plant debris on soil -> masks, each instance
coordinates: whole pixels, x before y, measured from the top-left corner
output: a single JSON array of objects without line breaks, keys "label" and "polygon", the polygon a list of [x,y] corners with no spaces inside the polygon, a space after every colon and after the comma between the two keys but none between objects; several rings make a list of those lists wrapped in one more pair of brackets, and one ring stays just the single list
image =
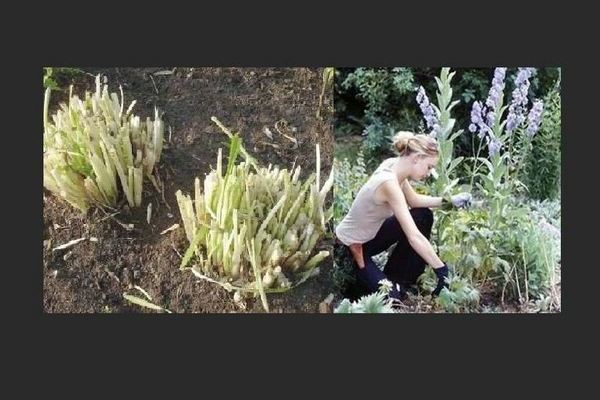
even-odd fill
[{"label": "plant debris on soil", "polygon": [[[94,88],[94,76],[99,73],[107,77],[110,92],[122,85],[126,104],[136,99],[135,113],[142,118],[153,115],[155,105],[164,116],[165,142],[157,173],[164,186],[164,193],[158,193],[148,182],[144,188],[144,199],[141,207],[131,210],[123,202],[119,209],[111,212],[94,208],[85,215],[44,189],[43,308],[48,313],[158,312],[129,302],[123,295],[140,297],[140,289],[152,298],[152,303],[163,309],[178,313],[264,312],[258,298],[242,304],[234,302],[233,294],[214,284],[199,280],[190,273],[179,271],[180,258],[187,246],[183,229],[173,225],[181,223],[175,193],[179,189],[191,191],[195,176],[203,177],[215,165],[218,147],[225,149],[228,139],[210,119],[215,116],[234,132],[240,132],[245,147],[262,164],[291,168],[294,163],[302,166],[303,178],[315,169],[315,142],[321,146],[321,181],[325,180],[332,166],[333,156],[332,118],[333,110],[332,90],[327,90],[319,118],[317,113],[322,85],[323,68],[156,68],[132,68],[88,69],[73,79],[74,93],[81,94]],[[319,304],[333,292],[332,258],[328,257],[320,266],[320,273],[300,286],[285,293],[268,295],[272,312],[319,312]],[[60,102],[66,100],[68,89],[54,93],[50,109],[51,114]],[[326,239],[318,247],[331,250],[331,239]],[[151,203],[151,219],[148,209]]]}]

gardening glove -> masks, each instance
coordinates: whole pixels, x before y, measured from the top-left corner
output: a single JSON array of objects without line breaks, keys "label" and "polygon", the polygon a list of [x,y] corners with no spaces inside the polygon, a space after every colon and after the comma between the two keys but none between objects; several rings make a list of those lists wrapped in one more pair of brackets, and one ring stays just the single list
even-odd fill
[{"label": "gardening glove", "polygon": [[448,284],[446,283],[446,279],[448,276],[449,271],[447,265],[445,264],[440,268],[434,269],[434,271],[438,279],[438,283],[437,286],[433,292],[432,291],[432,296],[434,297],[438,296],[443,288],[448,287]]},{"label": "gardening glove", "polygon": [[472,200],[472,195],[467,192],[463,192],[456,195],[450,196],[450,200],[453,206],[459,208],[466,208],[471,206]]}]

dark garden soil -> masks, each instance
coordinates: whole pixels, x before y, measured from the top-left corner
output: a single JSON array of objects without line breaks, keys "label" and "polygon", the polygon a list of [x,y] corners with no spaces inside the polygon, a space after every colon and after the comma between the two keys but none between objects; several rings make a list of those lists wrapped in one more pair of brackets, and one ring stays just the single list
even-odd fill
[{"label": "dark garden soil", "polygon": [[[177,223],[181,224],[175,193],[179,189],[186,193],[192,192],[194,177],[202,177],[215,165],[218,147],[226,150],[227,138],[211,120],[214,115],[226,126],[241,133],[244,145],[264,166],[270,163],[289,168],[295,163],[302,166],[304,177],[314,171],[316,162],[315,143],[321,143],[321,180],[325,182],[333,161],[332,112],[332,90],[327,90],[320,118],[316,117],[322,85],[322,69],[290,68],[179,68],[116,68],[106,69],[84,68],[85,73],[73,78],[74,92],[82,96],[85,90],[94,90],[94,74],[101,73],[107,77],[110,91],[119,93],[118,85],[122,85],[127,107],[132,99],[138,100],[134,112],[142,118],[153,117],[155,105],[164,113],[165,142],[158,173],[164,185],[164,198],[146,181],[142,208],[134,210],[121,207],[116,214],[93,208],[85,215],[44,189],[43,228],[43,309],[49,313],[154,312],[124,300],[123,293],[144,297],[133,286],[140,286],[153,298],[153,303],[178,313],[264,312],[260,300],[249,300],[245,309],[235,304],[231,294],[215,284],[198,280],[189,272],[179,271],[180,258],[188,244],[182,228],[161,234],[166,229]],[[319,304],[334,290],[332,278],[332,257],[320,264],[320,274],[286,293],[268,295],[271,312],[319,312]],[[285,133],[298,139],[298,147],[275,130],[274,124],[282,119],[289,129]],[[52,251],[57,246],[82,237],[87,239],[64,250]],[[56,109],[57,101],[67,99],[65,91],[54,94],[51,111]],[[149,225],[146,221],[146,205],[152,202],[152,217]],[[265,125],[274,133],[272,141],[263,132]],[[319,247],[331,249],[331,240],[323,240]],[[67,88],[70,82],[60,82],[62,88]],[[161,71],[173,71],[169,74],[155,74]]]}]

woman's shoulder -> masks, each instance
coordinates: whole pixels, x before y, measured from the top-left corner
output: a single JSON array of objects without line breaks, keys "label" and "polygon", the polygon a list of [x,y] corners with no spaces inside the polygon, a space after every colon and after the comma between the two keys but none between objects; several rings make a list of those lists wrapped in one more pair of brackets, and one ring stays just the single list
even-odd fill
[{"label": "woman's shoulder", "polygon": [[383,161],[374,172],[370,178],[369,181],[370,186],[375,190],[377,190],[379,186],[385,182],[391,182],[397,185],[397,178],[393,168],[396,161],[396,158],[390,158]]},{"label": "woman's shoulder", "polygon": [[375,172],[393,172],[393,166],[397,159],[395,158],[389,158],[384,160],[383,160],[378,167],[377,167]]}]

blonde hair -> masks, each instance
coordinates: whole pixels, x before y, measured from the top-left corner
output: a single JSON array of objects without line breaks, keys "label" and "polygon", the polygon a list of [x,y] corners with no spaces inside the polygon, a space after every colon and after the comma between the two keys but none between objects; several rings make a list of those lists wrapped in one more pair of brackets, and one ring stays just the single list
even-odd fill
[{"label": "blonde hair", "polygon": [[392,139],[394,148],[400,156],[407,156],[413,153],[417,153],[432,156],[437,156],[439,153],[438,141],[434,138],[424,134],[414,134],[413,132],[405,131],[398,131]]}]

